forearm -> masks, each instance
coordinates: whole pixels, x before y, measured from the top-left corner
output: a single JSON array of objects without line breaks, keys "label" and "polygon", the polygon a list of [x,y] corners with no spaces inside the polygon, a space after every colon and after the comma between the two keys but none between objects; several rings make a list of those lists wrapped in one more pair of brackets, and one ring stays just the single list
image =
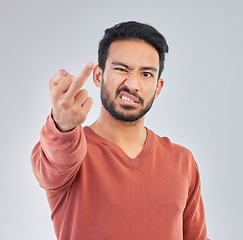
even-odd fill
[{"label": "forearm", "polygon": [[87,151],[86,140],[83,131],[81,127],[77,127],[71,131],[66,133],[61,132],[57,129],[53,120],[51,116],[49,116],[46,123],[43,127],[41,131],[41,135],[40,140],[33,149],[31,158],[33,171],[38,181],[43,188],[48,189],[52,189],[57,188],[63,186],[69,182],[76,174],[82,163]]}]

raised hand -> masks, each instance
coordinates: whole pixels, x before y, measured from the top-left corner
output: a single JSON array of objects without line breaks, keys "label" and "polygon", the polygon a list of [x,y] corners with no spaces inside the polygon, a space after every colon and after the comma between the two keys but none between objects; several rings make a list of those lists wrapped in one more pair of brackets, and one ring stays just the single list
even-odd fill
[{"label": "raised hand", "polygon": [[52,116],[56,124],[57,128],[61,131],[68,131],[83,123],[86,119],[87,115],[91,108],[93,102],[92,98],[88,97],[88,93],[86,89],[81,89],[88,77],[91,73],[95,66],[92,62],[87,65],[77,77],[75,77],[64,70],[61,70],[57,73],[54,76],[50,81],[49,84],[51,99],[53,107]]}]

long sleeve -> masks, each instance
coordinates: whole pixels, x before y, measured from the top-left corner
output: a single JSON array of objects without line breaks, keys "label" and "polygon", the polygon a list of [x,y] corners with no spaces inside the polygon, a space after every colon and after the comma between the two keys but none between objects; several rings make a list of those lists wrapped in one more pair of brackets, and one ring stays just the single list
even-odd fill
[{"label": "long sleeve", "polygon": [[183,218],[183,239],[188,240],[209,240],[206,235],[206,227],[205,216],[204,207],[201,194],[201,185],[198,167],[194,159],[193,161],[193,165],[190,170],[191,180],[191,182],[186,207],[184,211]]},{"label": "long sleeve", "polygon": [[82,163],[82,161],[86,154],[87,150],[86,140],[81,126],[77,127],[69,132],[60,132],[56,127],[51,115],[48,116],[46,124],[42,128],[40,136],[40,141],[37,143],[32,152],[31,157],[32,168],[35,176],[41,187],[42,187],[46,190],[62,189],[72,183]]}]

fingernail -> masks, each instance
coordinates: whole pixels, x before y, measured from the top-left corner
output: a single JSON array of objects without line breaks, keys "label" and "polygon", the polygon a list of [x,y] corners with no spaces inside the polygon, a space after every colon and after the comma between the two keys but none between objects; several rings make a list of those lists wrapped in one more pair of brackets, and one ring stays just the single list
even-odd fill
[{"label": "fingernail", "polygon": [[88,67],[91,69],[93,69],[94,65],[93,61],[92,63],[91,61],[89,64],[88,62]]}]

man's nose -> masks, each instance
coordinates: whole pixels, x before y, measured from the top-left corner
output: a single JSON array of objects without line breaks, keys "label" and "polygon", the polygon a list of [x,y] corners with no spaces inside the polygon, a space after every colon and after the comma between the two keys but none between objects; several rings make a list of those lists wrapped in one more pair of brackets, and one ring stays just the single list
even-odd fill
[{"label": "man's nose", "polygon": [[136,72],[129,72],[126,79],[124,83],[127,88],[133,91],[139,91],[140,89],[140,83],[139,74]]}]

